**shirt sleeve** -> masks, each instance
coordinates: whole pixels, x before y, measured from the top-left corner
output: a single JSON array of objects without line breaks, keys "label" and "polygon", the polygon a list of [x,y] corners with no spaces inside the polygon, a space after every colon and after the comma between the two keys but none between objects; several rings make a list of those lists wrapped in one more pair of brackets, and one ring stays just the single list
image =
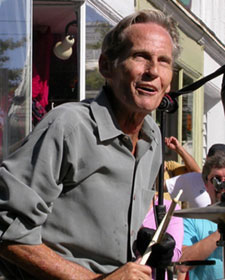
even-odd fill
[{"label": "shirt sleeve", "polygon": [[4,161],[0,169],[0,227],[1,241],[6,240],[26,244],[39,244],[42,242],[41,233],[41,226],[46,220],[52,209],[54,201],[60,193],[62,188],[61,179],[63,175],[61,169],[64,160],[63,156],[64,144],[64,138],[62,126],[52,123],[44,122],[37,127],[24,143],[21,148],[16,151],[11,157]]},{"label": "shirt sleeve", "polygon": [[191,246],[197,242],[198,240],[197,236],[196,235],[197,231],[193,219],[185,218],[183,219],[184,227],[184,234],[183,245],[187,246]]},{"label": "shirt sleeve", "polygon": [[201,177],[201,174],[196,172],[191,172],[186,174],[177,176],[172,178],[165,181],[167,188],[168,191],[172,198],[176,197],[176,196],[181,188],[183,192],[180,198],[181,201],[185,201],[189,202],[189,206],[192,207],[204,207],[210,204],[211,203],[210,198],[205,188],[204,183]]}]

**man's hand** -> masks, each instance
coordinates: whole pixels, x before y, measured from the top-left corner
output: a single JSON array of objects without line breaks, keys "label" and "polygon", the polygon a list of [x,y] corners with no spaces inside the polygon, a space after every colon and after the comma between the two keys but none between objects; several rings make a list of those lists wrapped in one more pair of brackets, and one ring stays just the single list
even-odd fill
[{"label": "man's hand", "polygon": [[101,279],[108,280],[116,280],[120,279],[127,280],[138,280],[136,279],[144,280],[148,280],[152,279],[152,271],[150,267],[146,265],[143,265],[139,264],[140,260],[135,261],[137,262],[131,262],[127,263],[112,273],[106,276],[102,276],[102,277],[95,279],[98,280],[103,280]]},{"label": "man's hand", "polygon": [[173,136],[172,136],[168,138],[166,136],[165,139],[165,143],[168,148],[177,152],[181,151],[179,150],[182,149],[182,146],[178,140],[178,139]]},{"label": "man's hand", "polygon": [[[165,233],[163,238],[160,243],[158,243],[152,246],[152,251],[150,256],[147,262],[148,265],[155,268],[165,268],[171,264],[172,256],[173,258],[173,253],[175,246],[175,241],[171,235],[167,233]],[[155,233],[155,231],[156,230],[143,227],[139,230],[136,243],[137,249],[141,255],[143,255],[148,245],[152,239]]]}]

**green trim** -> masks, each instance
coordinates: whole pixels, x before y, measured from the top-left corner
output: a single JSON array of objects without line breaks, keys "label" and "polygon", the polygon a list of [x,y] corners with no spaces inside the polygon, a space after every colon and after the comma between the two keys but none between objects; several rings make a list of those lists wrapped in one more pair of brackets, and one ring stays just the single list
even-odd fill
[{"label": "green trim", "polygon": [[[182,96],[179,96],[178,99],[178,105],[179,103],[178,112],[178,140],[181,144],[182,142],[182,115],[183,101]],[[178,87],[180,90],[183,86],[183,69],[181,69],[179,70],[178,79]],[[182,158],[178,155],[178,162],[180,163],[182,162]]]},{"label": "green trim", "polygon": [[[180,39],[182,51],[177,63],[180,68],[184,70],[179,72],[179,88],[182,88],[182,83],[180,79],[183,77],[183,72],[195,81],[202,77],[203,73],[204,65],[204,52],[203,47],[193,40],[187,36],[180,30]],[[193,155],[198,164],[201,166],[202,162],[203,142],[203,124],[204,102],[204,90],[205,89],[201,88],[193,93],[193,118],[192,122],[193,148]],[[178,126],[178,138],[181,143],[182,139],[182,98],[179,98],[179,103]]]}]

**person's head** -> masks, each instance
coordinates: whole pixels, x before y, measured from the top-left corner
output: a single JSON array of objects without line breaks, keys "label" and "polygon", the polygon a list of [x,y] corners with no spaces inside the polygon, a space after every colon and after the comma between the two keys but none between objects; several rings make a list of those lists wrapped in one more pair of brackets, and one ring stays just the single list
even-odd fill
[{"label": "person's head", "polygon": [[106,80],[108,85],[112,90],[118,102],[125,108],[129,106],[128,110],[139,110],[142,112],[148,113],[158,107],[164,94],[169,92],[173,69],[172,68],[174,60],[177,57],[180,50],[178,32],[175,23],[172,18],[157,10],[142,10],[131,15],[125,18],[106,35],[102,45],[102,53],[99,60],[99,70]]},{"label": "person's head", "polygon": [[213,144],[208,151],[207,158],[212,156],[216,154],[218,152],[220,153],[221,151],[225,152],[225,144],[219,143],[215,143],[217,144]]},{"label": "person's head", "polygon": [[128,16],[123,19],[113,28],[107,33],[104,39],[102,44],[102,48],[101,52],[105,55],[112,61],[116,62],[119,56],[124,52],[124,47],[126,50],[127,42],[127,35],[125,31],[128,27],[134,24],[145,23],[154,23],[159,25],[168,31],[171,37],[173,45],[173,61],[177,58],[180,52],[179,38],[179,34],[177,28],[176,23],[171,17],[166,15],[161,11],[152,9],[153,10],[144,10],[138,11]]},{"label": "person's head", "polygon": [[222,192],[225,192],[225,189],[223,188],[219,190],[216,188],[214,179],[216,178],[217,182],[220,183],[225,181],[225,152],[221,151],[220,153],[216,153],[212,156],[208,157],[203,167],[202,173],[202,177],[206,187],[206,189],[210,196],[212,204],[218,201],[220,201]]}]

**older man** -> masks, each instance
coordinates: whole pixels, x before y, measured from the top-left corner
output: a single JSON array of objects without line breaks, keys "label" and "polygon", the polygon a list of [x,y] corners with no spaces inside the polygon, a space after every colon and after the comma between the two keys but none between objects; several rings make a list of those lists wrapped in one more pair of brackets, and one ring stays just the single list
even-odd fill
[{"label": "older man", "polygon": [[125,18],[107,34],[103,42],[102,51],[99,61],[99,69],[105,80],[105,86],[97,98],[92,101],[66,104],[55,108],[37,126],[21,148],[11,157],[4,162],[0,170],[0,220],[1,246],[0,251],[3,272],[11,279],[97,279],[139,279],[146,280],[151,278],[151,268],[133,261],[132,246],[154,194],[153,187],[161,162],[161,138],[158,126],[148,114],[158,107],[165,93],[169,92],[173,71],[173,62],[179,50],[177,29],[172,19],[159,11],[139,11]]}]

